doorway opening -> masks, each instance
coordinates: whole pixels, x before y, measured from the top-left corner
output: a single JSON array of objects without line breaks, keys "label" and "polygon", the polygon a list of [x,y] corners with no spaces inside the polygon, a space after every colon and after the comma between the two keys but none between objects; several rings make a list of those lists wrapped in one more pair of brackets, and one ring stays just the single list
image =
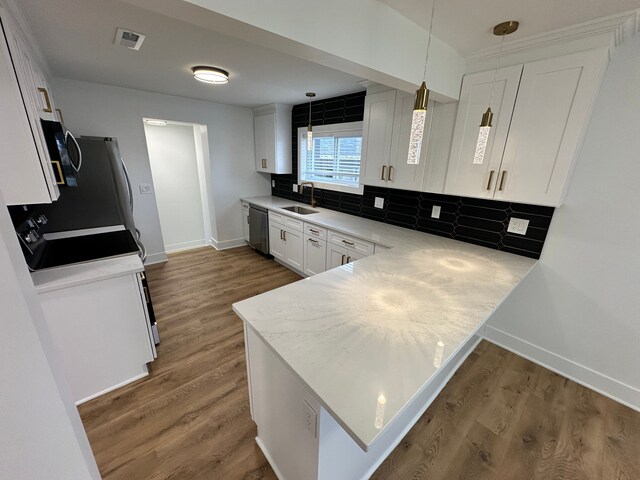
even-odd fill
[{"label": "doorway opening", "polygon": [[165,250],[167,253],[196,248],[207,245],[212,237],[210,211],[212,207],[210,192],[210,183],[209,148],[206,125],[145,118],[144,123],[145,134]]}]

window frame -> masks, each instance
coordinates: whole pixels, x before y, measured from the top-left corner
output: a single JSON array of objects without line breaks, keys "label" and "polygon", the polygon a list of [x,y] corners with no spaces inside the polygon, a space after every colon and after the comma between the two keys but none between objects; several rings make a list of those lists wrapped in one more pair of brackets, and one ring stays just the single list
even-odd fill
[{"label": "window frame", "polygon": [[[313,126],[313,134],[320,134],[335,133],[345,137],[348,132],[358,132],[360,136],[363,136],[363,121],[350,122],[325,125]],[[333,183],[314,181],[313,182],[316,187],[322,189],[354,194],[363,195],[364,187],[359,176],[359,186],[355,187]],[[303,148],[306,150],[307,138],[307,126],[298,128],[297,136],[298,140],[297,162],[298,166],[298,173],[297,178],[298,184],[305,181],[312,181],[300,178],[303,170],[302,166]],[[362,173],[362,166],[363,158],[361,153],[360,164],[360,170]]]}]

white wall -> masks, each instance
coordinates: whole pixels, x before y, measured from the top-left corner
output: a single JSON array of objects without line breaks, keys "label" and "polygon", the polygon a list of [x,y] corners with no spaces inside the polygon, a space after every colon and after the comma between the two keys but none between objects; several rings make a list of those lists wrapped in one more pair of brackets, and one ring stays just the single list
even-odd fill
[{"label": "white wall", "polygon": [[53,479],[99,479],[100,476],[80,419],[64,379],[51,370],[57,365],[51,349],[47,348],[43,314],[7,211],[0,195],[0,330],[0,478],[28,480]]},{"label": "white wall", "polygon": [[486,335],[560,371],[640,409],[640,106],[640,35],[617,48],[614,52],[592,115],[565,204],[556,210],[539,265],[521,284],[491,318]]},{"label": "white wall", "polygon": [[165,126],[144,125],[148,150],[165,249],[168,252],[206,244],[201,193],[194,130],[193,125],[169,124]]},{"label": "white wall", "polygon": [[68,128],[79,135],[100,135],[117,137],[122,154],[130,170],[134,191],[134,217],[152,261],[164,259],[164,249],[155,195],[140,195],[138,183],[153,183],[144,132],[143,118],[158,118],[181,122],[201,124],[207,126],[210,154],[212,197],[211,214],[215,220],[212,225],[212,236],[223,246],[243,238],[240,209],[240,196],[265,195],[270,193],[269,176],[258,174],[255,170],[252,111],[247,108],[202,101],[98,84],[56,78],[53,83],[56,102],[61,108]]}]

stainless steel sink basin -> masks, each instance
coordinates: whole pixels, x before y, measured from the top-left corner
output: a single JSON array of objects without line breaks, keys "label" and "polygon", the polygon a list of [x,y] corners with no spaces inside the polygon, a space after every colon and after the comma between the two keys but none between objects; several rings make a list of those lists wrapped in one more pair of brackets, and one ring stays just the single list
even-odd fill
[{"label": "stainless steel sink basin", "polygon": [[296,206],[291,206],[287,207],[283,207],[284,210],[290,211],[298,214],[305,215],[317,213],[319,213],[315,210],[309,209],[304,207]]}]

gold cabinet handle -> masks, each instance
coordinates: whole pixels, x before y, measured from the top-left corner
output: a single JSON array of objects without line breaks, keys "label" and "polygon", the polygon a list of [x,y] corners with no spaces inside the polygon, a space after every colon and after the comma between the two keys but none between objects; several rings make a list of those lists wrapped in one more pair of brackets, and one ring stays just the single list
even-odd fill
[{"label": "gold cabinet handle", "polygon": [[55,110],[56,110],[58,117],[60,121],[60,123],[64,124],[64,120],[62,112],[60,108],[56,108]]},{"label": "gold cabinet handle", "polygon": [[382,166],[381,180],[383,180],[384,182],[385,178],[386,168],[387,168],[385,164],[384,166]]},{"label": "gold cabinet handle", "polygon": [[283,240],[284,240],[283,235],[284,232],[281,230],[280,239]]},{"label": "gold cabinet handle", "polygon": [[317,240],[309,238],[308,241],[309,242],[310,242],[316,246],[320,245],[319,244]]},{"label": "gold cabinet handle", "polygon": [[[58,185],[66,185],[65,177],[64,177],[61,165],[61,162],[58,160],[51,160],[51,164],[55,166],[57,170],[60,180],[54,178],[55,182]],[[55,169],[54,171],[54,176],[55,178]]]},{"label": "gold cabinet handle", "polygon": [[351,258],[349,255],[347,258],[347,263],[350,263],[351,262]]},{"label": "gold cabinet handle", "polygon": [[393,182],[394,180],[394,168],[393,166],[389,166],[389,170],[387,180]]},{"label": "gold cabinet handle", "polygon": [[315,230],[311,228],[309,228],[309,231],[314,234],[319,235],[319,231],[317,230]]},{"label": "gold cabinet handle", "polygon": [[283,239],[286,243],[287,239],[286,238],[286,233],[288,232],[284,231],[283,232]]},{"label": "gold cabinet handle", "polygon": [[261,162],[262,164],[262,168],[267,168],[267,159],[262,159]]},{"label": "gold cabinet handle", "polygon": [[38,91],[42,94],[43,94],[45,100],[46,106],[46,107],[42,110],[47,113],[52,113],[52,108],[50,98],[47,89],[40,87],[38,87]]},{"label": "gold cabinet handle", "polygon": [[143,287],[145,298],[146,303],[149,304],[150,302],[149,296],[148,289],[147,287]]},{"label": "gold cabinet handle", "polygon": [[486,190],[489,191],[491,188],[492,179],[495,172],[496,171],[492,170],[490,172],[489,178],[487,184]]},{"label": "gold cabinet handle", "polygon": [[344,265],[345,263],[345,259],[346,255],[342,255],[341,265]]},{"label": "gold cabinet handle", "polygon": [[354,243],[352,242],[350,242],[346,240],[342,240],[343,243],[350,246],[354,246]]},{"label": "gold cabinet handle", "polygon": [[506,176],[507,171],[505,170],[502,171],[500,182],[499,185],[499,191],[502,191],[504,187],[505,176]]}]

